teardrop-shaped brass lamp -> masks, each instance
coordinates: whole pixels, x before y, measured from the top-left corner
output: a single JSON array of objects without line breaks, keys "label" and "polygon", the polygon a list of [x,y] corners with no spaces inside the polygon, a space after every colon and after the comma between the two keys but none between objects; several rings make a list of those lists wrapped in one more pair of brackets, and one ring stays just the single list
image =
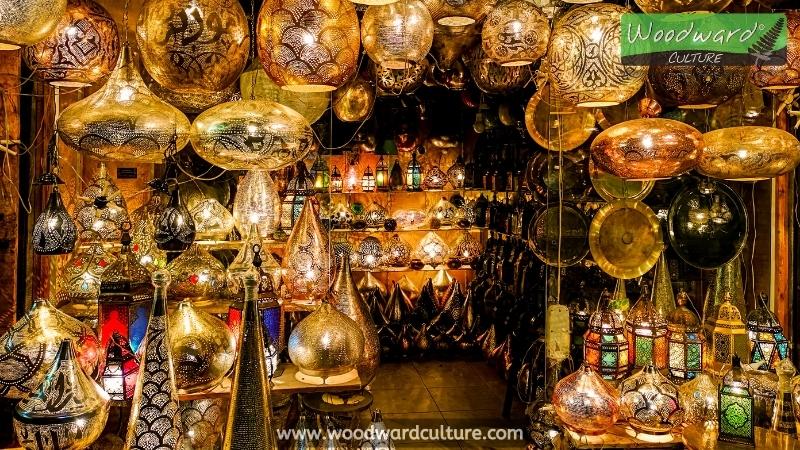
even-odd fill
[{"label": "teardrop-shaped brass lamp", "polygon": [[55,30],[67,6],[67,0],[35,0],[25,1],[24,8],[18,0],[2,0],[0,4],[0,50],[15,50],[23,46],[35,44],[45,39],[49,34]]},{"label": "teardrop-shaped brass lamp", "polygon": [[259,232],[262,238],[269,238],[275,230],[278,205],[280,201],[269,172],[265,170],[249,170],[238,184],[233,209],[233,216],[238,231],[243,236],[249,233],[252,225],[257,223]]},{"label": "teardrop-shaped brass lamp", "polygon": [[317,213],[310,199],[306,198],[302,211],[293,228],[286,246],[286,253],[282,261],[283,275],[283,281],[293,299],[321,299],[326,295],[331,271],[331,260],[327,234],[324,230]]},{"label": "teardrop-shaped brass lamp", "polygon": [[130,49],[127,45],[123,45],[119,60],[107,83],[98,91],[66,108],[58,118],[59,135],[72,148],[98,158],[130,162],[161,162],[174,140],[174,151],[181,150],[188,142],[190,122],[182,112],[158,98],[146,86],[134,63]]},{"label": "teardrop-shaped brass lamp", "polygon": [[191,127],[191,141],[196,152],[205,160],[215,165],[228,170],[248,170],[252,169],[279,170],[306,157],[315,144],[313,133],[306,119],[297,112],[286,106],[270,101],[250,100],[223,103],[207,110],[196,118]]}]

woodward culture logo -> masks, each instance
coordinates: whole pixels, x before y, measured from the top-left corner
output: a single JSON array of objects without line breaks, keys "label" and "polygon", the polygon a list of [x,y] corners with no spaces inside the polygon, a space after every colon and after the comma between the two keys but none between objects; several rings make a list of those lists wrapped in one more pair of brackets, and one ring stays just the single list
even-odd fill
[{"label": "woodward culture logo", "polygon": [[725,13],[635,14],[626,12],[621,19],[621,44],[623,65],[736,65],[779,66],[786,63],[787,27],[786,15],[779,13],[749,14]]}]

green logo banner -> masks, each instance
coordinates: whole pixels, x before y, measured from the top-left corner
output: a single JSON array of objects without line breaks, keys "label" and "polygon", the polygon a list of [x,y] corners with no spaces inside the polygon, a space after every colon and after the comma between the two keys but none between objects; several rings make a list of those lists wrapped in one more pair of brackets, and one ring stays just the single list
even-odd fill
[{"label": "green logo banner", "polygon": [[779,13],[748,14],[742,13],[705,13],[649,14],[625,13],[621,21],[621,43],[623,64],[630,65],[743,65],[778,66],[786,63],[787,23],[786,15]]}]

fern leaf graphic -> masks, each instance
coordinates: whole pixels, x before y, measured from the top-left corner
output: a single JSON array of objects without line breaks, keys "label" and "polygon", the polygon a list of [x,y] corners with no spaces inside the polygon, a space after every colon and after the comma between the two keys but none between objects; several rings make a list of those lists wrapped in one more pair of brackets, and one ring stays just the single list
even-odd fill
[{"label": "fern leaf graphic", "polygon": [[780,35],[781,31],[785,23],[785,18],[781,17],[776,21],[774,25],[755,42],[748,50],[748,54],[753,57],[756,64],[768,61],[772,58],[777,49],[774,48]]}]

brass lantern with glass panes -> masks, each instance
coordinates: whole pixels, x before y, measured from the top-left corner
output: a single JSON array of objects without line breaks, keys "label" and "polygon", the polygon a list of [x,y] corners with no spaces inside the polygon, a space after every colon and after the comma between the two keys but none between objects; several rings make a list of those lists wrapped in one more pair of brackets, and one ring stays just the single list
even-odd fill
[{"label": "brass lantern with glass panes", "polygon": [[131,399],[133,397],[136,381],[140,366],[135,353],[131,348],[127,339],[115,331],[111,337],[106,348],[104,368],[100,380],[102,387],[109,394],[111,401],[122,401]]},{"label": "brass lantern with glass panes", "polygon": [[417,155],[414,151],[411,161],[407,164],[405,186],[407,191],[421,191],[422,175],[422,169],[420,164],[417,159]]},{"label": "brass lantern with glass panes", "polygon": [[607,380],[620,380],[627,374],[629,365],[628,356],[628,343],[625,333],[624,320],[610,306],[611,294],[605,289],[601,295],[597,310],[590,316],[587,331],[584,337],[584,364],[591,367]]},{"label": "brass lantern with glass panes", "polygon": [[382,192],[390,190],[390,177],[388,167],[384,159],[384,155],[381,155],[377,164],[375,172],[376,186],[377,190]]},{"label": "brass lantern with glass panes", "polygon": [[747,356],[749,353],[747,341],[747,331],[739,310],[730,301],[732,297],[730,292],[725,292],[723,302],[709,316],[705,331],[710,344],[707,358],[708,362],[706,366],[711,373],[720,376],[727,372],[730,367],[733,357],[737,354],[741,359],[741,355]]},{"label": "brass lantern with glass panes", "polygon": [[652,361],[653,365],[659,370],[667,367],[667,323],[665,318],[658,313],[652,300],[649,285],[643,284],[641,290],[641,295],[639,299],[630,310],[626,320],[625,326],[629,347],[629,360],[632,368],[643,367]]},{"label": "brass lantern with glass panes", "polygon": [[738,356],[734,355],[731,364],[731,368],[725,375],[719,388],[719,440],[749,445],[754,445],[754,401],[749,380],[745,375]]},{"label": "brass lantern with glass panes", "polygon": [[280,218],[280,229],[286,232],[292,230],[299,217],[306,199],[314,196],[316,192],[313,180],[310,176],[303,161],[299,161],[296,166],[296,176],[289,181],[285,194],[281,203]]},{"label": "brass lantern with glass panes", "polygon": [[766,294],[762,292],[759,296],[757,308],[748,314],[746,326],[750,344],[750,361],[754,363],[764,361],[769,369],[774,369],[777,363],[789,356],[789,343],[784,334],[783,328],[774,313],[770,310]]},{"label": "brass lantern with glass panes", "polygon": [[330,179],[330,183],[331,191],[335,193],[340,193],[343,189],[343,179],[341,174],[337,166],[334,166],[331,173]]},{"label": "brass lantern with glass panes", "polygon": [[370,166],[368,166],[365,170],[362,175],[361,182],[361,187],[363,192],[374,192],[376,187],[376,181],[375,176]]},{"label": "brass lantern with glass panes", "polygon": [[692,303],[686,291],[681,290],[676,297],[678,307],[667,316],[667,324],[668,366],[670,376],[676,381],[683,381],[695,378],[703,370],[703,350],[705,339],[699,317],[686,306]]},{"label": "brass lantern with glass panes", "polygon": [[313,180],[314,186],[317,192],[327,192],[330,184],[330,175],[327,162],[323,159],[321,155],[318,155],[311,168],[310,173],[311,177]]}]

